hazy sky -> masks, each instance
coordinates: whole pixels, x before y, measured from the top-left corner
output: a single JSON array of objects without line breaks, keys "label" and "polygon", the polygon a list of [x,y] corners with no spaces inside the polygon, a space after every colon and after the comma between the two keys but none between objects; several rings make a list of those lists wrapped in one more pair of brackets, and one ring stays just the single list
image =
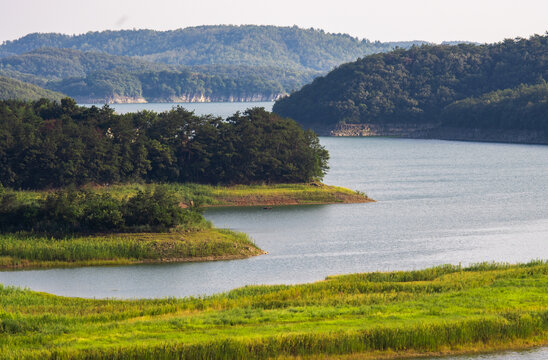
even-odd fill
[{"label": "hazy sky", "polygon": [[85,0],[0,0],[0,42],[15,39],[32,32],[55,32],[75,34],[108,29],[119,29],[144,28],[164,30],[207,24],[265,24],[321,28],[329,32],[348,33],[357,37],[383,41],[394,40],[425,40],[435,42],[446,40],[465,40],[481,42],[496,42],[505,38],[526,37],[535,33],[544,34],[548,29],[548,0],[359,0],[310,1],[306,0],[192,0]]}]

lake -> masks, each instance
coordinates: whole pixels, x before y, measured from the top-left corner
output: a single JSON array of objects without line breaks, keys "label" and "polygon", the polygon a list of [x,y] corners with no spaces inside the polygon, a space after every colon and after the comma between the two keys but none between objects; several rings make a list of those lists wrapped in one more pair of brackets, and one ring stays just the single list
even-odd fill
[{"label": "lake", "polygon": [[[326,183],[344,186],[366,192],[377,203],[287,207],[277,207],[267,211],[260,208],[232,208],[207,210],[206,217],[219,227],[227,227],[250,234],[259,246],[270,254],[243,260],[213,262],[0,272],[0,283],[19,286],[61,295],[96,298],[114,297],[129,298],[201,295],[221,292],[249,284],[301,283],[322,280],[326,275],[382,270],[417,269],[447,263],[463,265],[485,261],[524,262],[534,259],[548,259],[548,146],[377,138],[321,138],[321,143],[331,152],[330,170],[325,179]],[[273,103],[232,103],[206,104],[180,104],[200,114],[212,113],[224,117],[250,106],[263,106],[270,110]],[[531,351],[457,357],[449,359],[547,359],[548,349],[542,348]],[[174,104],[120,104],[111,106],[120,113],[145,109],[161,111],[170,109]]]}]

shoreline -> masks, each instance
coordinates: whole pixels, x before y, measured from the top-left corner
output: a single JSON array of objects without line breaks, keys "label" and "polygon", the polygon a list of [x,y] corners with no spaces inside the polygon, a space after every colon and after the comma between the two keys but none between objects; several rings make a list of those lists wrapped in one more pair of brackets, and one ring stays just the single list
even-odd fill
[{"label": "shoreline", "polygon": [[[128,233],[76,236],[66,239],[51,240],[46,237],[33,235],[16,238],[0,235],[0,239],[10,243],[13,254],[9,255],[4,254],[0,255],[0,271],[10,271],[97,266],[118,266],[140,264],[154,264],[217,261],[244,259],[268,253],[258,247],[244,234],[225,229],[212,228],[192,232],[152,233]],[[92,258],[93,252],[85,259],[31,259],[15,255],[19,249],[27,247],[35,247],[40,249],[44,252],[56,252],[64,257],[75,248],[82,248],[83,242],[91,248],[95,247],[106,248],[106,252],[113,255],[109,258]],[[133,253],[139,250],[143,257],[115,256],[115,252],[125,247]],[[49,246],[51,241],[57,241],[57,247],[52,251]]]},{"label": "shoreline", "polygon": [[141,260],[127,259],[95,260],[76,262],[28,262],[23,260],[19,265],[8,266],[4,267],[0,266],[0,272],[7,271],[41,270],[52,269],[75,268],[81,267],[110,266],[136,265],[145,264],[161,264],[178,263],[199,262],[222,261],[246,259],[252,257],[268,254],[269,253],[258,248],[258,250],[252,254],[208,256],[202,257],[186,257],[178,258],[156,259],[147,259]]},{"label": "shoreline", "polygon": [[[480,342],[455,349],[448,348],[437,351],[426,352],[412,351],[393,351],[389,350],[370,353],[357,353],[344,355],[322,356],[319,358],[326,360],[380,360],[430,358],[442,360],[447,357],[459,356],[472,356],[476,357],[484,355],[489,355],[504,354],[508,352],[518,352],[533,351],[536,349],[542,349],[548,346],[548,339],[530,340],[518,339],[508,343],[497,343],[487,344]],[[306,360],[317,359],[320,357],[314,356],[306,356],[304,357],[280,357],[279,360]]]},{"label": "shoreline", "polygon": [[395,123],[393,124],[356,124],[340,125],[334,129],[318,132],[324,136],[335,137],[390,137],[410,139],[442,140],[457,141],[495,143],[526,144],[535,145],[548,145],[548,135],[541,131],[525,130],[515,130],[472,128],[441,127],[435,124],[417,124]]},{"label": "shoreline", "polygon": [[[364,203],[377,202],[370,198],[364,193],[347,188],[319,183],[309,183],[245,185],[229,185],[225,186],[190,183],[180,184],[163,184],[175,193],[183,207],[197,205],[204,208],[213,207],[278,206],[295,205],[321,205],[353,203]],[[128,183],[124,184],[115,184],[106,186],[98,185],[86,185],[81,188],[101,194],[108,193],[119,199],[134,195],[139,191],[151,189],[160,184]],[[15,192],[18,198],[30,201],[34,201],[44,198],[49,194],[51,190],[20,190]]]}]

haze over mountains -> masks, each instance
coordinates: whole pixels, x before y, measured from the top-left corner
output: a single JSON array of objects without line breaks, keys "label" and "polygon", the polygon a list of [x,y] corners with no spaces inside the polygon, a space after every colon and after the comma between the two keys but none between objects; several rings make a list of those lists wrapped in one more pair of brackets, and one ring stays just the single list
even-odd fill
[{"label": "haze over mountains", "polygon": [[156,101],[205,101],[272,100],[299,88],[316,77],[343,63],[374,53],[390,51],[396,47],[407,47],[424,42],[399,42],[383,43],[357,39],[345,34],[329,34],[321,30],[292,27],[260,26],[251,25],[239,26],[220,25],[216,26],[202,26],[169,31],[135,30],[92,32],[74,36],[59,34],[31,34],[14,41],[9,41],[0,46],[0,74],[66,93],[78,100],[115,102]]}]

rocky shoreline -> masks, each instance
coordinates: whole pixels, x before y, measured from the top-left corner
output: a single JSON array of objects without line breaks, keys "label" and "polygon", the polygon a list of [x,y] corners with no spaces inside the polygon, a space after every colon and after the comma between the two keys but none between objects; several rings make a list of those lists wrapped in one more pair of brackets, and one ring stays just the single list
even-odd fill
[{"label": "rocky shoreline", "polygon": [[440,127],[436,124],[343,124],[324,135],[335,136],[348,137],[365,136],[375,136],[396,137],[418,139],[434,139],[464,141],[496,142],[511,143],[534,144],[548,144],[548,134],[542,131],[520,130],[505,130],[491,129],[469,128],[460,128]]}]

